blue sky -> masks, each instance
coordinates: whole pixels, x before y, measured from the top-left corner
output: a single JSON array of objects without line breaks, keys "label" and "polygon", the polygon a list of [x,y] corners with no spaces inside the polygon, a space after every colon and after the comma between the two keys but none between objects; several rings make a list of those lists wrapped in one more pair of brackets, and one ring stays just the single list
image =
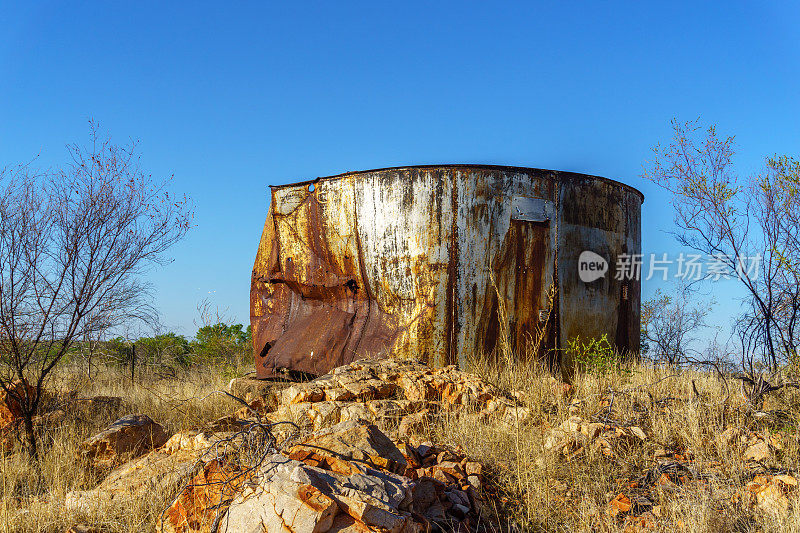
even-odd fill
[{"label": "blue sky", "polygon": [[[654,143],[668,139],[670,118],[702,118],[737,136],[741,169],[755,169],[766,154],[796,154],[800,135],[800,42],[797,38],[800,16],[797,4],[668,2],[448,3],[301,3],[25,2],[0,2],[0,165],[26,161],[39,153],[42,165],[64,161],[64,144],[86,139],[88,117],[94,117],[117,141],[139,138],[145,166],[156,175],[175,174],[174,189],[192,196],[196,207],[196,228],[173,252],[174,262],[149,274],[166,327],[190,334],[195,331],[196,305],[205,297],[241,322],[247,323],[250,271],[268,205],[268,186],[352,170],[399,165],[445,162],[493,163],[578,171],[615,178],[643,190],[643,252],[674,252],[671,210],[664,195],[638,177]],[[719,285],[714,292],[721,306],[715,318],[721,324],[732,310],[731,291]],[[646,296],[656,285],[644,283]]]}]

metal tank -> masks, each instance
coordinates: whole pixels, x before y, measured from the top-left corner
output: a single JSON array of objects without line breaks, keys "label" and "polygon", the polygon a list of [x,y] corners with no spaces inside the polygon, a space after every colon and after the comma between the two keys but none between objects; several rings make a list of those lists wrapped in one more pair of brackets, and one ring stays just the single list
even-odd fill
[{"label": "metal tank", "polygon": [[[335,367],[365,357],[397,356],[423,360],[434,366],[455,364],[463,368],[474,358],[493,357],[502,336],[521,358],[533,353],[568,371],[571,364],[564,349],[568,340],[579,335],[585,339],[605,335],[622,351],[639,352],[640,280],[615,278],[616,259],[640,254],[640,213],[643,195],[632,187],[601,177],[542,169],[481,165],[434,165],[390,168],[347,173],[271,188],[271,201],[253,269],[251,287],[251,319],[257,376],[268,377],[286,369],[320,375]],[[606,273],[588,283],[579,278],[579,256],[588,250],[608,262]]]}]

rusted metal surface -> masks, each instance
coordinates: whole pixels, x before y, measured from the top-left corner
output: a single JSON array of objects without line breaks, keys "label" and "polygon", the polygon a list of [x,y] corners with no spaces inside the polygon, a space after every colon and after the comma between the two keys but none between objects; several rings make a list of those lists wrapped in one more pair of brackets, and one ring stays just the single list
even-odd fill
[{"label": "rusted metal surface", "polygon": [[[613,279],[613,270],[604,278],[586,285],[578,279],[577,258],[582,250],[594,250],[613,262],[620,253],[639,253],[641,193],[625,185],[598,177],[528,168],[464,165],[447,165],[383,169],[351,173],[271,188],[271,203],[254,265],[251,290],[251,319],[257,374],[263,378],[285,368],[319,375],[357,358],[392,355],[422,359],[433,365],[458,364],[493,353],[501,332],[506,331],[513,349],[520,353],[539,327],[545,330],[542,352],[557,360],[566,339],[576,336],[589,337],[605,334],[622,349],[638,351],[640,286],[637,280],[624,284]],[[557,288],[555,302],[546,296],[552,284]]]}]

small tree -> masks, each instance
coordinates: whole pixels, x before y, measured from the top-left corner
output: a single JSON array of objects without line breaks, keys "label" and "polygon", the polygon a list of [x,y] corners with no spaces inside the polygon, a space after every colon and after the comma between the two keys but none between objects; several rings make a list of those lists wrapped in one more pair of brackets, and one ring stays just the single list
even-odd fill
[{"label": "small tree", "polygon": [[663,361],[670,365],[679,365],[700,354],[692,348],[697,331],[706,326],[705,320],[711,309],[711,305],[694,304],[694,291],[688,286],[679,286],[674,297],[666,294],[659,289],[652,298],[642,303],[642,332],[651,358],[655,361]]},{"label": "small tree", "polygon": [[[69,146],[70,163],[61,168],[37,173],[27,164],[0,172],[0,364],[0,387],[20,404],[28,453],[33,459],[38,457],[34,423],[46,378],[76,341],[96,336],[127,321],[152,317],[152,310],[140,276],[148,266],[168,260],[163,254],[188,232],[192,215],[188,200],[172,197],[166,190],[167,181],[154,179],[140,169],[135,143],[121,147],[102,136],[96,124],[91,122],[89,147]],[[13,381],[26,383],[30,386],[14,387]]]},{"label": "small tree", "polygon": [[198,329],[195,338],[191,345],[194,354],[207,361],[227,364],[240,362],[239,359],[243,353],[249,353],[252,348],[251,326],[245,327],[241,324],[231,324],[232,320],[226,311],[222,311],[208,300],[203,300],[198,304],[197,309],[199,316]]},{"label": "small tree", "polygon": [[[769,384],[767,380],[779,379],[779,368],[797,354],[800,311],[800,162],[785,156],[768,158],[760,171],[746,176],[739,176],[733,169],[734,137],[718,137],[715,126],[701,127],[698,121],[682,123],[673,120],[673,139],[669,145],[655,147],[655,159],[643,175],[669,192],[675,212],[676,236],[680,243],[718,261],[732,273],[746,292],[746,309],[736,326],[742,342],[741,361],[743,380],[753,384],[753,391],[785,386]],[[769,379],[762,375],[762,369],[770,374]]]}]

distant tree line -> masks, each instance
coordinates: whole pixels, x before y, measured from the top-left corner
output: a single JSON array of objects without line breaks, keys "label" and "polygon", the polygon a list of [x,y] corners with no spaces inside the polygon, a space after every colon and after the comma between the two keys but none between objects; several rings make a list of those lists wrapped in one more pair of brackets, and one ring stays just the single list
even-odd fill
[{"label": "distant tree line", "polygon": [[197,364],[212,365],[225,364],[250,355],[252,339],[250,326],[245,327],[241,324],[228,324],[221,322],[215,324],[199,327],[193,339],[171,332],[129,339],[119,336],[103,341],[86,341],[76,343],[71,355],[73,360],[84,360],[87,365],[87,371],[91,377],[94,368],[101,364],[114,364],[142,369],[147,367],[176,370]]}]

